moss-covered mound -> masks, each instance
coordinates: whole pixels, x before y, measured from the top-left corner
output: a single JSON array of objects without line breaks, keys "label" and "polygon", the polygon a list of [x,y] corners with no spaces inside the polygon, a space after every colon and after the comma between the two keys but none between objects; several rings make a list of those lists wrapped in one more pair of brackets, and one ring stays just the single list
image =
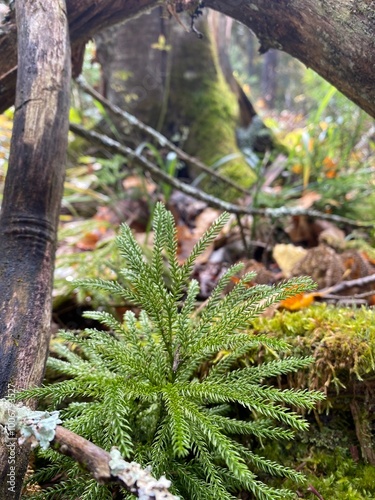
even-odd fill
[{"label": "moss-covered mound", "polygon": [[[331,500],[366,500],[375,499],[375,312],[370,309],[355,309],[335,307],[322,304],[297,312],[280,311],[272,318],[258,318],[253,324],[256,332],[284,339],[291,345],[289,353],[314,356],[315,360],[308,373],[293,374],[286,380],[278,380],[279,384],[285,386],[319,388],[327,393],[327,402],[311,417],[311,432],[283,446],[277,447],[263,443],[263,454],[273,460],[282,455],[289,464],[302,470],[307,474],[308,482],[306,488],[300,491],[300,498]],[[271,357],[274,353],[262,352],[259,359]]]}]

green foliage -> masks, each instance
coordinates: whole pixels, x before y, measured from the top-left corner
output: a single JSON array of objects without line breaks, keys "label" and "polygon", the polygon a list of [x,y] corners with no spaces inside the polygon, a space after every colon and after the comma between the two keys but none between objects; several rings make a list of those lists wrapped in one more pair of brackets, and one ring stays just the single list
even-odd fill
[{"label": "green foliage", "polygon": [[[159,203],[155,209],[153,226],[155,235],[152,258],[147,262],[128,225],[123,225],[117,241],[125,266],[120,272],[123,283],[97,279],[80,282],[86,287],[104,290],[142,308],[138,318],[131,310],[125,313],[122,323],[106,312],[89,312],[86,316],[101,322],[107,330],[87,329],[81,336],[66,332],[62,335],[67,343],[54,346],[59,358],[49,358],[48,366],[62,376],[64,381],[25,391],[20,397],[39,397],[51,408],[62,407],[61,415],[65,426],[107,450],[115,444],[127,459],[151,466],[155,477],[164,474],[171,479],[175,493],[186,499],[231,499],[242,490],[250,492],[259,500],[270,500],[294,498],[292,490],[273,488],[258,478],[258,474],[285,477],[299,483],[304,477],[293,469],[258,455],[243,443],[253,438],[292,439],[295,431],[305,431],[309,424],[295,409],[310,410],[323,399],[322,393],[302,390],[281,390],[265,383],[268,378],[304,369],[310,365],[312,359],[291,357],[254,366],[245,361],[244,355],[251,350],[265,347],[273,351],[287,349],[285,342],[249,332],[249,325],[254,318],[272,304],[314,286],[309,278],[298,278],[274,287],[264,286],[249,287],[253,274],[246,274],[224,298],[221,293],[242,265],[235,265],[223,275],[208,301],[197,312],[196,299],[199,289],[198,282],[189,279],[196,259],[214,239],[228,219],[227,213],[221,216],[195,246],[191,254],[183,264],[178,263],[176,229],[172,215]],[[37,473],[41,478],[64,470],[68,473],[60,486],[61,495],[53,489],[40,494],[37,498],[94,498],[108,497],[108,487],[98,487],[85,474],[80,477],[78,467],[49,450],[43,454],[52,464],[48,469]],[[164,280],[166,264],[170,275]]]},{"label": "green foliage", "polygon": [[[71,251],[67,250],[58,252],[56,260],[56,267],[54,275],[53,306],[56,308],[74,295],[78,304],[90,304],[90,306],[95,308],[104,303],[109,307],[112,305],[108,298],[108,294],[96,289],[89,294],[83,289],[77,289],[75,280],[82,277],[104,277],[107,279],[114,279],[117,277],[116,264],[119,259],[118,252],[113,236],[102,238],[93,250],[83,251]],[[99,233],[105,229],[114,229],[110,223],[102,220],[90,219],[82,221],[82,220],[65,223],[59,232],[60,248],[73,247],[82,239],[83,235]]]},{"label": "green foliage", "polygon": [[340,93],[334,87],[310,70],[305,72],[305,82],[307,86],[307,93],[312,111],[306,123],[302,128],[293,130],[284,140],[290,148],[289,163],[293,173],[300,174],[301,188],[316,191],[321,195],[321,200],[315,203],[316,208],[323,210],[329,209],[335,213],[351,217],[358,217],[365,220],[371,217],[371,209],[375,202],[371,179],[374,166],[374,156],[370,150],[369,136],[366,138],[371,123],[367,115]]},{"label": "green foliage", "polygon": [[[275,446],[275,442],[265,442],[261,452],[274,461],[284,460],[290,467],[303,464],[303,471],[306,476],[308,486],[312,485],[322,498],[332,500],[375,500],[375,467],[353,459],[349,449],[353,439],[354,430],[350,428],[349,422],[345,421],[344,412],[338,412],[336,416],[328,420],[322,428],[312,425],[308,433],[298,436],[298,445],[292,442]],[[316,500],[316,495],[306,486],[303,498],[307,500]],[[275,486],[279,484],[280,480],[276,478],[271,482]],[[288,486],[292,483],[288,478],[283,486]]]},{"label": "green foliage", "polygon": [[[316,453],[310,457],[310,462],[308,465],[311,470],[311,482],[323,497],[332,500],[375,500],[375,468],[370,465],[366,465],[354,461],[350,456],[348,450],[338,446],[335,450]],[[310,500],[313,500],[313,495]]]},{"label": "green foliage", "polygon": [[[155,146],[148,142],[144,142],[138,146],[136,150],[138,154],[142,153],[144,149],[148,149],[153,156],[157,165],[158,165],[161,170],[173,178],[177,176],[178,170],[181,165],[176,153],[171,151],[164,157]],[[170,196],[172,192],[172,186],[164,182],[160,182],[160,187],[166,204],[169,200]]]},{"label": "green foliage", "polygon": [[[347,384],[350,379],[360,380],[373,376],[375,369],[375,326],[373,316],[373,310],[366,308],[356,309],[335,307],[324,304],[318,304],[309,308],[308,317],[304,310],[293,312],[283,311],[278,313],[270,319],[257,318],[253,323],[253,327],[262,335],[270,335],[276,339],[286,340],[292,347],[294,353],[303,356],[313,352],[315,361],[311,366],[308,376],[311,385],[313,384],[315,388],[328,387],[333,383],[337,389]],[[302,387],[307,385],[307,380],[303,383],[300,377]]]}]

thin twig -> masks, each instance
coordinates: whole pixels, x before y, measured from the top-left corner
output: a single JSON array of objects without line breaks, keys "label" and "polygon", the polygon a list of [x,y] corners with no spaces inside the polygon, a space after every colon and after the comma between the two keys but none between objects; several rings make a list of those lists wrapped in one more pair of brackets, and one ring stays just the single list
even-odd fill
[{"label": "thin twig", "polygon": [[231,180],[216,172],[198,159],[189,155],[171,142],[163,135],[139,120],[133,115],[123,110],[109,101],[101,95],[85,81],[83,77],[80,76],[75,80],[81,89],[103,105],[108,110],[115,115],[122,118],[131,125],[146,133],[157,140],[157,141],[161,147],[168,147],[171,151],[175,152],[180,159],[190,164],[214,178],[237,190],[243,194],[249,195],[249,191]]},{"label": "thin twig", "polygon": [[325,299],[336,300],[343,300],[341,299],[357,301],[358,300],[365,299],[374,295],[375,295],[375,290],[370,290],[370,291],[362,293],[350,295],[323,294]]},{"label": "thin twig", "polygon": [[147,469],[143,469],[138,463],[123,460],[118,450],[114,448],[110,453],[79,435],[62,426],[56,424],[61,423],[58,412],[34,411],[26,406],[19,406],[6,399],[0,399],[0,425],[7,428],[6,435],[12,435],[12,439],[16,438],[12,433],[18,433],[19,437],[18,441],[20,445],[27,443],[33,448],[38,444],[45,449],[50,446],[61,454],[71,457],[88,471],[99,484],[118,483],[129,492],[145,500],[179,500],[169,492],[170,482],[163,476],[158,480],[153,477]]},{"label": "thin twig", "polygon": [[320,493],[311,485],[309,485],[309,488],[308,486],[307,491],[309,491],[313,493],[316,497],[318,497],[319,500],[324,500],[324,499]]},{"label": "thin twig", "polygon": [[140,154],[103,134],[87,130],[80,126],[75,124],[70,124],[70,130],[74,133],[84,138],[93,143],[99,144],[115,154],[119,154],[132,159],[138,163],[142,168],[152,174],[154,177],[180,191],[206,203],[210,206],[230,213],[242,215],[258,215],[266,217],[280,218],[287,216],[291,216],[306,215],[312,217],[349,225],[353,227],[373,227],[374,222],[361,223],[341,216],[329,214],[325,214],[316,210],[308,210],[297,207],[281,207],[276,209],[268,208],[262,209],[240,206],[220,199],[192,186],[180,181],[161,170],[152,162]]},{"label": "thin twig", "polygon": [[[331,295],[346,289],[354,287],[362,287],[375,282],[375,274],[371,274],[371,275],[356,279],[347,281],[343,281],[337,284],[327,288],[317,291],[316,293],[318,296],[325,297],[328,295]],[[356,295],[355,298],[361,298],[365,296],[361,293],[362,297]],[[375,293],[374,290],[373,294]]]},{"label": "thin twig", "polygon": [[247,256],[248,252],[248,247],[245,234],[244,228],[242,223],[241,218],[239,214],[236,214],[236,218],[238,226],[239,226],[241,238],[244,248],[245,253]]}]

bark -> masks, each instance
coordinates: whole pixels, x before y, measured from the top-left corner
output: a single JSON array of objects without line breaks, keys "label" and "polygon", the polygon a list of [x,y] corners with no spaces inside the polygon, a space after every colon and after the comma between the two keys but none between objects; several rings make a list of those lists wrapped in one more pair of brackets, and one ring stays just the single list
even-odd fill
[{"label": "bark", "polygon": [[[97,50],[97,59],[102,66],[103,95],[112,103],[133,114],[140,120],[152,127],[159,129],[162,121],[162,113],[167,95],[167,69],[170,56],[170,51],[155,48],[160,36],[165,36],[166,44],[170,43],[170,23],[163,15],[163,8],[156,8],[151,13],[139,17],[123,25],[115,26],[101,31],[95,38]],[[132,143],[139,143],[140,136],[134,135],[132,130],[131,137]]]},{"label": "bark", "polygon": [[261,79],[261,84],[262,94],[264,101],[266,105],[269,109],[273,109],[275,105],[277,96],[277,69],[279,56],[279,52],[271,48],[264,56]]},{"label": "bark", "polygon": [[230,61],[228,49],[231,43],[232,33],[233,19],[213,11],[211,11],[208,20],[209,18],[210,33],[215,44],[221,69],[231,89],[237,98],[239,106],[239,125],[244,128],[247,128],[251,123],[253,119],[257,114],[252,104],[234,75],[232,66]]},{"label": "bark", "polygon": [[[373,70],[375,66],[375,0],[360,0],[354,3],[350,0],[282,0],[276,2],[272,0],[206,0],[204,5],[219,11],[240,21],[254,31],[261,43],[261,49],[264,53],[271,48],[282,50],[297,58],[333,84],[350,99],[375,118],[375,74]],[[165,2],[160,0],[99,0],[94,3],[90,0],[67,0],[71,38],[73,45],[85,41],[101,28],[115,24]],[[15,26],[11,21],[1,26],[0,41],[0,112],[13,104],[14,97],[15,75],[17,62],[14,48]],[[184,1],[177,3],[182,6],[191,2]]]},{"label": "bark", "polygon": [[[158,8],[149,14],[103,31],[96,37],[97,49],[97,58],[101,65],[107,98],[113,103],[133,114],[139,119],[160,130],[168,137],[180,138],[186,152],[197,157],[208,165],[235,152],[238,157],[225,163],[218,172],[246,189],[254,181],[254,174],[241,156],[236,141],[236,127],[239,117],[237,101],[238,93],[232,92],[218,63],[217,46],[212,36],[213,31],[208,29],[208,15],[199,18],[196,28],[206,34],[203,39],[187,33],[173,17],[169,20],[161,18],[162,10]],[[204,183],[205,188],[228,200],[238,197],[238,192],[216,184],[216,180],[205,176]],[[119,131],[126,132],[121,137],[124,144],[133,145],[145,140],[134,127],[130,130],[128,125],[120,127]],[[186,170],[192,179],[201,173],[190,162]],[[164,37],[165,45],[154,46]],[[111,118],[119,125],[118,115]]]},{"label": "bark", "polygon": [[[64,0],[44,0],[43,5],[32,0],[16,0],[19,63],[13,132],[0,221],[0,329],[1,341],[0,396],[7,394],[11,397],[14,390],[41,383],[49,343],[50,329],[52,281],[58,218],[63,186],[67,140],[70,85],[70,54],[66,8]],[[16,450],[8,446],[12,436],[3,436],[0,445],[0,499],[18,498],[28,457],[27,448],[17,446]],[[8,475],[15,472],[16,478],[14,489],[9,489]],[[9,454],[11,448],[14,452],[14,457]]]},{"label": "bark", "polygon": [[[102,28],[116,24],[126,19],[140,14],[146,10],[163,3],[163,0],[121,0],[100,0],[96,2],[89,0],[66,0],[68,15],[69,29],[73,55],[80,51],[82,44],[87,42],[92,36]],[[0,114],[14,103],[17,68],[16,37],[17,29],[13,11],[8,21],[0,25]],[[76,69],[73,74],[79,74]]]},{"label": "bark", "polygon": [[374,440],[372,436],[373,433],[372,428],[374,420],[373,416],[373,411],[371,411],[371,404],[369,404],[369,395],[366,390],[365,401],[360,401],[353,399],[350,404],[350,408],[355,426],[356,434],[360,447],[363,460],[373,466],[375,466],[375,457]]},{"label": "bark", "polygon": [[257,36],[261,44],[261,52],[264,53],[272,48],[284,51],[295,57],[318,73],[369,114],[375,118],[375,0],[361,0],[354,3],[348,0],[280,0],[276,2],[272,0],[206,0],[206,6],[222,12],[248,26]]}]

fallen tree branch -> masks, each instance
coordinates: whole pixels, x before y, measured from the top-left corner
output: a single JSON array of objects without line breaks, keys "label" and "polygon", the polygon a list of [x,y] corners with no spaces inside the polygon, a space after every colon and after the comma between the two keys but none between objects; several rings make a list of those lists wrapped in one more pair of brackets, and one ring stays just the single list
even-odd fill
[{"label": "fallen tree branch", "polygon": [[[316,293],[318,296],[325,297],[328,295],[331,295],[349,288],[356,287],[363,287],[375,282],[375,274],[356,279],[347,281],[343,281],[337,284],[327,288],[317,291]],[[354,298],[361,298],[366,296],[362,294],[354,296]],[[373,294],[375,293],[374,290]]]},{"label": "fallen tree branch", "polygon": [[138,120],[135,116],[123,110],[106,99],[87,83],[84,78],[81,76],[76,79],[77,83],[82,90],[100,103],[105,108],[115,115],[123,119],[131,125],[146,133],[157,141],[161,147],[167,147],[172,151],[182,160],[192,165],[216,179],[235,189],[243,194],[249,195],[249,191],[231,180],[214,171],[213,169],[207,166],[197,158],[191,156],[168,140],[166,137],[151,127]]},{"label": "fallen tree branch", "polygon": [[105,135],[93,131],[89,131],[78,125],[70,123],[70,130],[74,133],[84,138],[90,142],[103,146],[112,153],[121,155],[132,159],[157,179],[168,184],[174,188],[180,191],[206,203],[212,207],[238,215],[258,215],[266,217],[275,218],[290,216],[304,215],[349,225],[352,227],[373,227],[374,222],[368,222],[362,223],[341,216],[329,214],[325,214],[316,210],[308,210],[297,207],[282,207],[275,209],[268,208],[262,209],[242,206],[227,202],[209,194],[195,187],[180,181],[161,170],[156,165],[140,154]]},{"label": "fallen tree branch", "polygon": [[54,440],[51,442],[52,447],[61,453],[70,457],[85,467],[100,484],[107,483],[118,483],[128,491],[145,500],[177,500],[177,498],[168,491],[171,483],[163,476],[158,480],[151,476],[150,472],[144,469],[138,464],[134,462],[129,463],[122,459],[121,455],[115,448],[109,453],[84,438],[61,426],[57,426]]},{"label": "fallen tree branch", "polygon": [[114,447],[109,453],[91,442],[60,425],[61,421],[58,417],[58,412],[34,411],[25,406],[19,406],[6,399],[0,399],[0,425],[4,426],[6,434],[10,443],[15,440],[15,433],[22,435],[19,439],[20,444],[30,442],[32,447],[39,445],[45,449],[50,446],[60,453],[72,458],[90,472],[96,481],[101,484],[108,483],[118,483],[128,491],[144,500],[178,500],[178,498],[170,493],[168,489],[171,483],[163,476],[157,481],[148,470],[143,469],[140,465],[134,462],[129,463],[122,459],[120,452]]}]

